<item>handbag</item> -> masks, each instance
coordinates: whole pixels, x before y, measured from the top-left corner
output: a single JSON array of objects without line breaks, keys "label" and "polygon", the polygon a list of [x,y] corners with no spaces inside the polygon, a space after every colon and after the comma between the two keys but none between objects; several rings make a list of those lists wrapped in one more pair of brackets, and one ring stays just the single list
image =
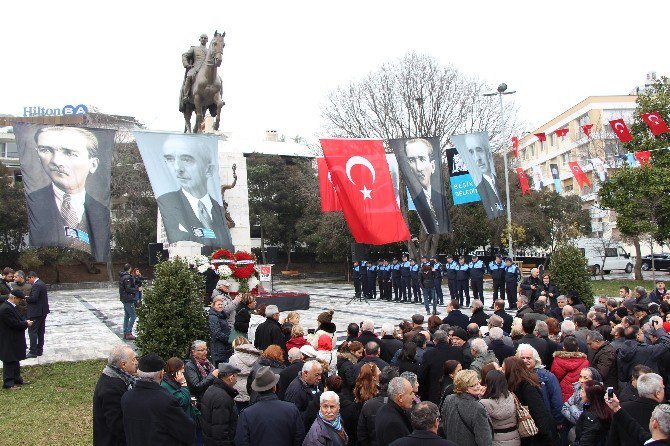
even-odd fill
[{"label": "handbag", "polygon": [[539,430],[530,413],[527,406],[522,406],[516,395],[513,392],[512,394],[514,398],[517,417],[518,428],[519,434],[521,438],[526,438],[531,437],[538,434]]}]

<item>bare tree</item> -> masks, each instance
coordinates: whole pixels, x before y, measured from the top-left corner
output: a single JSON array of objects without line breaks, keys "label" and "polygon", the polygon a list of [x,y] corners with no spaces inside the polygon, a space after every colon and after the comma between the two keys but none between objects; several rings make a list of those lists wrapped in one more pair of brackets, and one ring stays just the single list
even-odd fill
[{"label": "bare tree", "polygon": [[[504,111],[505,121],[500,120],[500,107],[498,101],[481,96],[492,88],[479,79],[464,74],[452,66],[443,66],[431,56],[411,52],[396,61],[387,63],[361,80],[338,88],[329,94],[322,110],[326,132],[333,137],[390,139],[417,136],[442,136],[442,163],[446,170],[446,149],[451,146],[448,137],[454,134],[481,131],[489,131],[491,145],[494,150],[502,150],[519,126],[516,116],[516,106],[508,101]],[[428,235],[421,226],[419,236],[408,242],[407,247],[412,256],[416,258],[423,253],[429,256],[436,254],[440,235]],[[401,209],[407,223],[408,215],[406,200],[402,200]],[[404,190],[404,182],[401,177],[401,190]]]}]

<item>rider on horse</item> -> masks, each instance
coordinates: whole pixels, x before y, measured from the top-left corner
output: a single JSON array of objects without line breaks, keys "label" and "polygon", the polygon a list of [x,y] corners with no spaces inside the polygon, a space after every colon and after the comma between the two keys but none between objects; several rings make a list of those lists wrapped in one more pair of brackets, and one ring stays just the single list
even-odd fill
[{"label": "rider on horse", "polygon": [[186,72],[183,84],[179,110],[183,112],[183,105],[187,102],[193,82],[198,72],[205,61],[207,52],[208,35],[202,34],[199,39],[200,41],[200,46],[191,46],[189,50],[182,55],[182,62]]}]

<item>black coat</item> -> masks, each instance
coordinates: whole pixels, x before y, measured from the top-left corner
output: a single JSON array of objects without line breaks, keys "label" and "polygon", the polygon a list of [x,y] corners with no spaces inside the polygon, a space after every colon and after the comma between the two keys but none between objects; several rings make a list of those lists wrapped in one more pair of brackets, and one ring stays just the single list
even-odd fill
[{"label": "black coat", "polygon": [[388,400],[386,393],[380,393],[379,395],[365,402],[363,405],[359,416],[357,428],[357,439],[360,446],[376,446],[377,444],[375,425],[376,421],[376,415],[379,410]]},{"label": "black coat", "polygon": [[509,314],[504,310],[498,310],[494,312],[494,314],[499,316],[503,319],[503,323],[502,328],[505,333],[510,334],[514,318],[513,316]]},{"label": "black coat", "polygon": [[466,368],[462,348],[442,343],[431,349],[425,352],[420,366],[418,375],[419,389],[422,401],[429,400],[438,405],[441,396],[440,379],[444,373],[444,361],[452,359],[457,360]]},{"label": "black coat", "polygon": [[201,401],[201,412],[200,423],[202,427],[204,446],[233,446],[238,419],[238,414],[234,399],[238,395],[238,391],[229,386],[220,379],[216,379],[212,385],[205,392]]},{"label": "black coat", "polygon": [[453,327],[460,327],[466,330],[469,323],[469,318],[459,310],[453,310],[443,319],[443,323],[449,325]]},{"label": "black coat", "polygon": [[375,418],[375,429],[377,446],[386,446],[398,439],[409,435],[412,429],[409,413],[399,406],[393,401],[389,399],[387,403],[382,406],[378,411]]},{"label": "black coat", "polygon": [[255,335],[254,346],[261,351],[263,351],[271,345],[278,345],[286,352],[286,340],[280,323],[272,318],[266,318],[266,320],[257,327]]},{"label": "black coat", "polygon": [[415,360],[417,359],[409,360],[403,359],[401,355],[398,362],[398,370],[400,374],[401,374],[407,371],[418,375],[420,364]]},{"label": "black coat", "polygon": [[30,293],[26,298],[27,304],[27,318],[29,319],[46,316],[50,312],[49,307],[48,297],[46,284],[38,279],[32,285]]},{"label": "black coat", "polygon": [[539,431],[537,435],[530,437],[524,441],[524,445],[545,446],[550,444],[551,433],[554,428],[553,423],[553,419],[547,407],[544,402],[542,393],[540,389],[527,382],[522,382],[514,392],[522,405],[527,406],[530,413]]},{"label": "black coat", "polygon": [[486,314],[483,309],[474,310],[469,321],[471,323],[475,323],[480,327],[485,326],[488,324],[488,320],[490,316]]},{"label": "black coat", "polygon": [[502,364],[504,360],[508,357],[515,355],[516,349],[510,345],[506,345],[502,339],[498,340],[492,340],[489,345],[489,350],[493,351],[500,364]]},{"label": "black coat", "polygon": [[382,343],[380,340],[374,333],[368,331],[364,331],[360,333],[360,335],[354,340],[361,342],[361,343],[365,349],[367,343],[370,342],[375,342],[380,346],[380,352],[382,347]]},{"label": "black coat", "polygon": [[401,340],[397,339],[391,335],[386,335],[381,338],[381,347],[380,358],[389,364],[393,357],[396,352],[402,348],[403,344]]},{"label": "black coat", "polygon": [[[621,411],[624,411],[634,419],[650,437],[649,428],[649,420],[654,409],[658,404],[656,401],[645,397],[641,397],[633,401],[621,403]],[[625,424],[617,423],[612,423],[612,427],[610,431],[610,437],[607,442],[610,444],[619,444],[623,445],[634,444],[636,440],[635,433],[627,429]]]},{"label": "black coat", "polygon": [[[600,445],[602,440],[606,439],[609,432],[610,423],[605,423],[598,418],[596,414],[589,409],[585,408],[579,418],[575,427],[576,438],[579,439],[579,446],[593,446]],[[631,443],[620,443],[623,444],[633,444]]]},{"label": "black coat", "polygon": [[135,301],[136,293],[138,291],[138,287],[135,282],[134,279],[128,271],[123,271],[119,273],[119,291],[120,301],[124,303],[129,303]]},{"label": "black coat", "polygon": [[26,358],[26,348],[25,331],[28,326],[27,322],[20,314],[17,308],[9,302],[5,301],[0,306],[0,360],[4,362],[11,362],[20,361]]},{"label": "black coat", "polygon": [[157,383],[152,381],[141,380],[136,383],[134,388],[126,392],[121,399],[121,405],[123,412],[123,421],[126,440],[128,446],[142,446],[189,445],[193,443],[195,438],[195,423],[181,408],[177,399],[171,395]]},{"label": "black coat", "polygon": [[391,443],[391,446],[422,446],[426,445],[433,446],[459,446],[455,443],[444,439],[431,431],[423,430],[414,430],[412,433]]},{"label": "black coat", "polygon": [[195,397],[199,400],[207,389],[214,381],[216,379],[210,371],[206,377],[202,377],[193,359],[185,360],[184,371],[184,376],[187,382],[191,395]]},{"label": "black coat", "polygon": [[259,396],[256,403],[247,408],[240,414],[235,439],[235,446],[244,446],[269,445],[276,446],[301,446],[305,433],[303,421],[297,408],[294,404],[278,400],[276,394],[265,394]]},{"label": "black coat", "polygon": [[354,389],[356,378],[354,368],[355,363],[351,357],[354,355],[348,354],[338,354],[337,361],[337,373],[343,380],[342,384],[343,388],[346,388],[352,390]]},{"label": "black coat", "polygon": [[248,333],[249,326],[251,317],[251,312],[246,306],[242,306],[237,312],[235,317],[234,328],[237,332],[242,333]]},{"label": "black coat", "polygon": [[380,371],[389,365],[389,364],[384,361],[380,358],[376,356],[365,356],[358,361],[353,367],[355,380],[357,379],[363,366],[364,365],[371,362],[376,364]]},{"label": "black coat", "polygon": [[121,446],[126,444],[126,439],[124,430],[123,415],[121,404],[121,399],[128,389],[127,385],[122,379],[102,374],[97,382],[93,398],[93,444],[96,446]]},{"label": "black coat", "polygon": [[[648,443],[644,443],[651,438],[651,436],[648,431],[648,426],[642,427],[631,415],[627,410],[619,410],[613,414],[610,432],[607,441],[607,446],[617,446],[626,444],[652,446],[670,445],[670,440],[659,440]],[[630,443],[621,443],[619,437],[615,434],[619,430],[623,432],[629,433],[630,437],[633,441]]]},{"label": "black coat", "polygon": [[288,366],[279,373],[280,378],[278,383],[277,394],[279,399],[284,400],[284,397],[286,390],[291,383],[301,372],[303,366],[305,362],[302,360],[297,360]]},{"label": "black coat", "polygon": [[230,329],[225,311],[217,312],[211,306],[208,310],[208,320],[210,335],[210,349],[211,357],[214,362],[221,362],[228,355],[232,354],[232,347],[229,341]]}]

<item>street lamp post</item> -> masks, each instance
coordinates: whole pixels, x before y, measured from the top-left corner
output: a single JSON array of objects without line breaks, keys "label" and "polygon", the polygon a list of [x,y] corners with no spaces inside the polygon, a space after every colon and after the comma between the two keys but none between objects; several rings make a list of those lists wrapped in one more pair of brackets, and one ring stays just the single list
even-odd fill
[{"label": "street lamp post", "polygon": [[[512,237],[511,214],[509,178],[508,169],[507,150],[506,143],[504,143],[503,148],[504,171],[505,175],[506,198],[508,239],[508,254],[513,260],[514,259]],[[505,129],[504,111],[503,100],[503,95],[510,95],[515,93],[515,91],[506,91],[508,86],[504,83],[502,83],[497,87],[497,92],[485,93],[484,96],[489,97],[498,95],[500,107],[501,131],[504,137]]]}]

